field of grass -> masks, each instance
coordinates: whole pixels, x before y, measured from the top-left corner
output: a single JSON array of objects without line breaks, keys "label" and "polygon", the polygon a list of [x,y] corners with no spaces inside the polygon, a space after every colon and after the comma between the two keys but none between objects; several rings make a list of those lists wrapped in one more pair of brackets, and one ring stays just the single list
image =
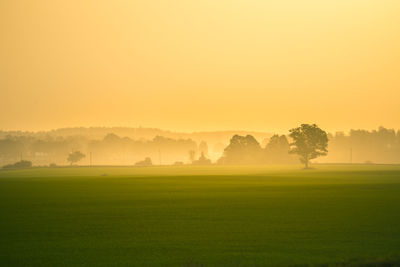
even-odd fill
[{"label": "field of grass", "polygon": [[287,166],[195,167],[189,166],[140,168],[128,167],[56,168],[0,171],[0,266],[6,266],[235,266],[279,266],[332,264],[354,260],[365,261],[389,257],[400,252],[400,166],[388,165],[319,165],[313,170],[303,170],[298,166]]}]

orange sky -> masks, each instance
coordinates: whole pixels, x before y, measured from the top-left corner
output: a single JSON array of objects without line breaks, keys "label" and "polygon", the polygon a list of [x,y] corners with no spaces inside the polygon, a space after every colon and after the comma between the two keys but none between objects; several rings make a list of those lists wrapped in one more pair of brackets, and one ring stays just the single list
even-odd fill
[{"label": "orange sky", "polygon": [[193,1],[187,0],[97,1],[34,1],[2,0],[0,7],[0,129],[37,130],[71,126],[146,126],[185,131],[235,129],[273,131],[283,132],[303,122],[313,122],[330,131],[358,128],[372,129],[381,126],[400,129],[400,0],[338,0],[332,1],[310,0],[287,0],[277,1],[255,0],[211,0]]}]

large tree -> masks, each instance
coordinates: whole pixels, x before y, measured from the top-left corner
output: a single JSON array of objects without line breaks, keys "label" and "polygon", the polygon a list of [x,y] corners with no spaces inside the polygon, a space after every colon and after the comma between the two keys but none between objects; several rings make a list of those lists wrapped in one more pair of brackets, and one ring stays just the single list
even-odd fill
[{"label": "large tree", "polygon": [[250,135],[244,136],[234,135],[231,139],[229,145],[225,148],[223,156],[218,161],[218,163],[225,164],[253,164],[262,163],[262,149],[259,143],[254,137]]},{"label": "large tree", "polygon": [[305,164],[305,168],[309,168],[309,161],[320,156],[326,155],[328,151],[327,148],[328,144],[328,140],[327,133],[321,129],[315,124],[303,124],[299,127],[291,129],[289,135],[293,141],[290,145],[291,148],[290,153],[297,154],[300,156],[300,161]]}]

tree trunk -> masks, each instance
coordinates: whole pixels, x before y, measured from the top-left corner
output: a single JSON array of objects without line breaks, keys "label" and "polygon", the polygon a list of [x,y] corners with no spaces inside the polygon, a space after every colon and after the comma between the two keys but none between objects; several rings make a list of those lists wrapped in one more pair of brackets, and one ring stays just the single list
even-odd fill
[{"label": "tree trunk", "polygon": [[305,158],[305,169],[308,169],[309,167],[309,160],[307,155]]}]

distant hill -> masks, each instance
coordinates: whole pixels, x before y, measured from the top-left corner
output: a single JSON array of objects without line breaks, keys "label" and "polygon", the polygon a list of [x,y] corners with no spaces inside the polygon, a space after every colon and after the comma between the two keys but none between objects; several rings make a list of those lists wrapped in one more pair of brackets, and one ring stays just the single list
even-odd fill
[{"label": "distant hill", "polygon": [[243,131],[207,131],[187,133],[183,132],[176,132],[154,128],[146,128],[140,127],[136,128],[128,127],[73,127],[71,128],[63,128],[47,131],[32,132],[20,131],[0,131],[0,138],[4,138],[8,135],[15,136],[32,136],[38,138],[45,138],[46,136],[57,137],[81,136],[91,140],[99,140],[104,138],[108,133],[113,133],[121,137],[128,137],[135,140],[139,140],[143,139],[150,140],[157,136],[161,136],[176,139],[191,139],[197,142],[204,141],[211,145],[220,143],[225,145],[229,143],[230,138],[235,134],[244,135],[251,134],[261,143],[264,139],[272,136],[272,134],[265,132]]}]

